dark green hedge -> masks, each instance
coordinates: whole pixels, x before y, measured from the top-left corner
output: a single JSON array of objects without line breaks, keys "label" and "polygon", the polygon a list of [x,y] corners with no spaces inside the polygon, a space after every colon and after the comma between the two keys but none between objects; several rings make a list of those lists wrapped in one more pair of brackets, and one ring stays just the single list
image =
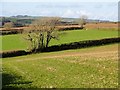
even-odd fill
[{"label": "dark green hedge", "polygon": [[23,29],[16,29],[12,30],[0,30],[0,35],[4,35],[15,34],[19,34],[23,32]]},{"label": "dark green hedge", "polygon": [[2,56],[2,58],[9,57],[20,56],[29,54],[30,53],[23,50],[17,50],[15,51],[8,51],[2,52],[1,51],[0,56]]},{"label": "dark green hedge", "polygon": [[83,29],[83,27],[63,27],[61,28],[58,29],[64,31],[68,30],[72,30]]},{"label": "dark green hedge", "polygon": [[84,48],[94,46],[104,45],[109,44],[116,43],[120,43],[120,37],[118,38],[110,38],[95,40],[88,40],[84,41],[76,42],[65,44],[57,45],[49,47],[44,49],[43,52],[57,51],[66,50],[71,49]]},{"label": "dark green hedge", "polygon": [[[47,52],[58,51],[72,49],[84,48],[88,47],[97,46],[111,44],[116,43],[120,43],[120,37],[118,38],[109,38],[97,40],[89,40],[77,42],[70,43],[66,44],[56,45],[43,49],[42,52]],[[20,56],[30,54],[33,52],[27,52],[23,50],[18,50],[16,51],[8,51],[0,53],[0,57],[2,58],[9,57]]]}]

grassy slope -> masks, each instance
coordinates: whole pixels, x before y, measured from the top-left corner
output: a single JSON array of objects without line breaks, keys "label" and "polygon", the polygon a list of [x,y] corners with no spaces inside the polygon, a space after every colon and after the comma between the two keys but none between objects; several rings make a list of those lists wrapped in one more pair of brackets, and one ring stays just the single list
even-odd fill
[{"label": "grassy slope", "polygon": [[21,49],[25,49],[27,45],[23,40],[24,39],[20,36],[22,35],[15,34],[17,35],[9,35],[0,37],[0,40],[2,37],[2,50],[14,50]]},{"label": "grassy slope", "polygon": [[77,30],[73,31],[67,31],[65,36],[64,34],[60,39],[59,41],[53,40],[51,41],[50,45],[59,44],[67,43],[80,41],[87,40],[92,40],[104,38],[115,37],[119,36],[118,35],[118,31],[104,30],[85,30],[79,31],[81,30]]},{"label": "grassy slope", "polygon": [[[50,43],[50,47],[52,45],[55,45],[67,43],[80,41],[85,40],[99,39],[103,38],[116,37],[118,36],[118,31],[114,30],[115,31],[109,30],[110,31],[106,30],[86,30],[88,31],[82,30],[77,30],[73,31],[66,31],[66,35],[63,35],[61,36],[59,41],[56,40],[52,40]],[[22,49],[26,49],[27,47],[27,45],[21,36],[22,35],[8,35],[6,36],[0,37],[0,40],[2,37],[2,49],[5,50],[11,50]]]},{"label": "grassy slope", "polygon": [[[114,44],[113,45],[109,45],[97,47],[90,48],[84,49],[70,50],[57,52],[45,53],[36,54],[18,57],[11,58],[7,58],[3,59],[3,83],[4,87],[19,87],[26,88],[30,87],[33,88],[38,87],[36,88],[44,87],[53,88],[51,87],[60,88],[76,88],[74,87],[83,88],[114,88],[118,86],[118,71],[117,73],[118,67],[118,62],[116,58],[114,58],[114,53],[103,55],[100,53],[102,52],[117,51],[118,44]],[[85,56],[83,55],[87,53],[91,53],[92,56],[88,55],[89,56]],[[75,54],[79,54],[84,56],[75,56]],[[98,53],[98,54],[94,56],[93,53]],[[71,55],[68,57],[64,56],[66,55]],[[95,56],[100,55],[97,57]]]}]

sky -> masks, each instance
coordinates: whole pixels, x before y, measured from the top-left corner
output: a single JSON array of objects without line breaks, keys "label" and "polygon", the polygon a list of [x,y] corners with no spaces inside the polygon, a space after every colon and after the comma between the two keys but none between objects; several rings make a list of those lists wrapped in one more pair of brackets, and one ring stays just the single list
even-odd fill
[{"label": "sky", "polygon": [[118,19],[118,0],[83,0],[85,1],[81,0],[1,0],[0,3],[0,16],[9,16],[22,15],[39,16],[56,16],[70,18],[78,18],[83,15],[85,15],[90,19],[100,19],[104,20],[117,21]]},{"label": "sky", "polygon": [[120,0],[0,0],[0,1],[5,2],[118,2]]}]

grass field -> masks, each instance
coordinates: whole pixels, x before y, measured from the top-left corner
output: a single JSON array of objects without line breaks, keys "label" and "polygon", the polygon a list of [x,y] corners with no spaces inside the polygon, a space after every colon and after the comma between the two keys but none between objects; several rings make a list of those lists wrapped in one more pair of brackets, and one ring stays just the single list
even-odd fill
[{"label": "grass field", "polygon": [[[118,37],[118,31],[116,30],[75,30],[73,31],[65,31],[66,34],[61,36],[60,39],[61,40],[56,41],[58,40],[52,40],[49,45],[49,46],[54,45],[62,44],[67,43],[80,41],[87,40],[92,40],[105,38]],[[9,35],[5,36],[0,36],[0,40],[2,37],[2,50],[11,50],[22,49],[26,49],[27,47],[27,43],[25,43],[25,41],[22,37],[22,35]]]},{"label": "grass field", "polygon": [[84,49],[70,50],[55,52],[46,53],[34,54],[25,56],[21,56],[12,58],[5,58],[2,60],[3,72],[3,87],[25,88],[73,88],[117,88],[118,86],[118,44],[113,44],[109,45],[103,46],[88,48]]}]

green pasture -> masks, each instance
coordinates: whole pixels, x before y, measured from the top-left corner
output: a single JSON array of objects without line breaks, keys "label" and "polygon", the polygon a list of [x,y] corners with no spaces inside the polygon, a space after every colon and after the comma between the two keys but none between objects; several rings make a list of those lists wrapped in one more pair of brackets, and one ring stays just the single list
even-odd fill
[{"label": "green pasture", "polygon": [[[110,44],[112,45],[108,45],[83,49],[73,50],[62,51],[56,52],[45,53],[35,54],[30,55],[22,56],[11,58],[3,58],[2,62],[3,76],[3,88],[117,88],[118,86],[118,63],[117,59],[114,58],[114,56],[103,57],[95,58],[97,57],[75,56],[64,57],[64,55],[73,55],[77,53],[78,54],[91,53],[95,53],[97,50],[97,53],[105,51],[113,50],[115,46],[116,48],[117,46],[117,44]],[[59,55],[62,56],[57,58],[54,56],[59,56]]]},{"label": "green pasture", "polygon": [[[86,40],[90,40],[101,39],[105,38],[118,37],[118,31],[116,30],[73,30],[75,31],[71,30],[73,31],[64,31],[64,34],[60,36],[60,39],[58,40],[51,40],[50,44],[49,45],[49,46],[53,45],[66,44],[64,43],[76,42]],[[3,52],[5,50],[14,50],[23,49],[27,49],[27,45],[28,46],[25,40],[24,40],[22,35],[18,34],[14,35],[10,35],[0,36],[0,39],[2,39],[2,48]]]}]

